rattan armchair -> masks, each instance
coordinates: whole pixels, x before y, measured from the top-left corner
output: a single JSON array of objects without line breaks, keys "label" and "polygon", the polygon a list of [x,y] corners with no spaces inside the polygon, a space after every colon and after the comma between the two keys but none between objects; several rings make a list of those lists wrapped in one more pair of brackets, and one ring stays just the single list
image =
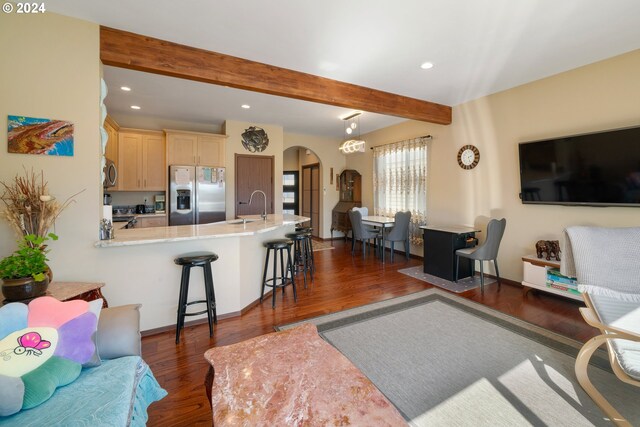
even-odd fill
[{"label": "rattan armchair", "polygon": [[606,344],[608,356],[613,372],[619,380],[640,388],[640,264],[637,260],[640,256],[640,228],[569,227],[564,231],[562,270],[563,274],[577,277],[579,289],[582,293],[586,307],[579,310],[587,323],[599,330],[601,334],[586,342],[576,358],[575,373],[581,386],[613,423],[622,426],[631,425],[595,387],[589,378],[587,370],[591,357],[600,346]]}]

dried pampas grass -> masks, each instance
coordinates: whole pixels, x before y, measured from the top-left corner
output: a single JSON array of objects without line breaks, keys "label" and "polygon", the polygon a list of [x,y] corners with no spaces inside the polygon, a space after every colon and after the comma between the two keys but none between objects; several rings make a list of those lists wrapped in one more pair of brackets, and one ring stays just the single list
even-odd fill
[{"label": "dried pampas grass", "polygon": [[25,176],[16,175],[14,179],[7,183],[0,180],[0,185],[5,189],[0,198],[6,205],[4,215],[12,226],[21,237],[31,234],[43,237],[47,236],[56,219],[62,211],[76,200],[72,199],[81,192],[71,195],[62,204],[49,194],[48,182],[44,180],[43,172],[36,174],[33,169],[29,172],[25,169]]}]

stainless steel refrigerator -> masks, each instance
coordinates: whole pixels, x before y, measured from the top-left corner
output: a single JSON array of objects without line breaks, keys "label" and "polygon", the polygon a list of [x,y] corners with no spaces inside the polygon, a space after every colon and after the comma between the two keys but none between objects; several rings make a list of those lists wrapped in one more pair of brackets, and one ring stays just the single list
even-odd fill
[{"label": "stainless steel refrigerator", "polygon": [[225,168],[188,165],[170,165],[169,170],[169,225],[204,224],[226,220],[225,205]]}]

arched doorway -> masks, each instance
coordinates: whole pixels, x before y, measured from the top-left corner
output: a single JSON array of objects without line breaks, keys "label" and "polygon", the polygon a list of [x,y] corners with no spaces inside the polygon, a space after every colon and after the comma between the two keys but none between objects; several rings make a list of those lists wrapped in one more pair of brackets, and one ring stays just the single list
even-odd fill
[{"label": "arched doorway", "polygon": [[295,146],[285,150],[283,154],[283,213],[295,213],[299,215],[309,217],[311,221],[309,226],[313,228],[312,236],[321,237],[322,213],[322,183],[321,162],[318,156],[311,150],[305,147]]}]

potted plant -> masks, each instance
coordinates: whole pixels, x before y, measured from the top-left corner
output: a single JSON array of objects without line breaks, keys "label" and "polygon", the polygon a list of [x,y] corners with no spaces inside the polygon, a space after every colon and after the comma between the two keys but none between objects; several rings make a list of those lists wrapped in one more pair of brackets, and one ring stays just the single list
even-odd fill
[{"label": "potted plant", "polygon": [[[43,172],[36,174],[32,169],[29,173],[25,168],[23,177],[17,174],[13,180],[8,182],[0,181],[0,189],[4,190],[0,197],[6,208],[1,214],[6,218],[19,237],[18,243],[19,247],[13,254],[3,259],[0,263],[0,279],[2,279],[2,292],[7,300],[18,300],[30,298],[44,294],[52,277],[51,269],[46,265],[47,240],[57,240],[57,236],[49,231],[59,214],[74,201],[72,196],[61,204],[49,193],[47,180],[45,181]],[[43,275],[49,276],[44,279]]]},{"label": "potted plant", "polygon": [[2,292],[7,301],[18,301],[37,297],[45,294],[49,283],[49,278],[47,275],[49,268],[46,263],[47,259],[46,254],[48,252],[45,248],[44,242],[48,240],[57,240],[57,235],[50,233],[46,236],[39,236],[32,234],[28,234],[18,241],[19,248],[11,255],[5,258],[0,261],[0,279],[2,279]]}]

